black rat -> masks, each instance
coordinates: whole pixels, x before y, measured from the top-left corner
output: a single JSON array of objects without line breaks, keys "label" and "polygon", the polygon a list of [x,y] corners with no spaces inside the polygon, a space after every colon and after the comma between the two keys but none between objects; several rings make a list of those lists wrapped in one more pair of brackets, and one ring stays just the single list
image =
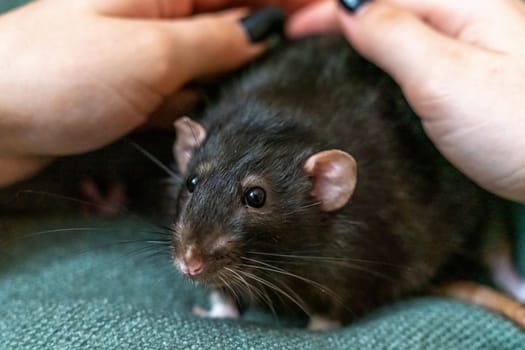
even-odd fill
[{"label": "black rat", "polygon": [[442,158],[425,135],[419,121],[403,98],[400,90],[386,75],[357,55],[340,36],[330,35],[309,38],[283,45],[232,78],[216,99],[205,109],[199,122],[184,117],[175,122],[177,136],[173,151],[181,177],[173,179],[173,206],[169,211],[173,224],[172,252],[175,263],[185,275],[216,290],[212,310],[194,309],[201,316],[238,317],[235,300],[264,304],[278,312],[300,311],[310,316],[310,329],[327,329],[346,323],[380,305],[428,286],[443,266],[467,243],[481,237],[489,228],[499,202],[465,178]]}]

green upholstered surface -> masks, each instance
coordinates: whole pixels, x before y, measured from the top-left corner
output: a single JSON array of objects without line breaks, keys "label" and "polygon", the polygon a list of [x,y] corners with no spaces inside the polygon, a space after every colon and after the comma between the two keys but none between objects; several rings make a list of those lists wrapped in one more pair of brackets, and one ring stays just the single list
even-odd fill
[{"label": "green upholstered surface", "polygon": [[13,8],[21,5],[30,1],[26,0],[2,0],[0,3],[0,12],[3,12]]},{"label": "green upholstered surface", "polygon": [[[277,320],[262,310],[250,309],[240,321],[211,320],[195,318],[190,311],[194,304],[206,305],[206,293],[180,277],[170,263],[165,249],[143,248],[155,246],[141,242],[129,243],[155,237],[149,224],[130,219],[106,220],[83,218],[1,218],[1,229],[4,238],[0,255],[0,301],[1,307],[0,328],[0,348],[5,349],[197,349],[210,348],[233,349],[470,349],[525,349],[525,334],[508,321],[474,306],[437,298],[418,298],[403,301],[375,312],[363,320],[336,331],[321,334],[305,331],[298,322]],[[44,231],[65,228],[79,228],[70,231],[38,233]]]}]

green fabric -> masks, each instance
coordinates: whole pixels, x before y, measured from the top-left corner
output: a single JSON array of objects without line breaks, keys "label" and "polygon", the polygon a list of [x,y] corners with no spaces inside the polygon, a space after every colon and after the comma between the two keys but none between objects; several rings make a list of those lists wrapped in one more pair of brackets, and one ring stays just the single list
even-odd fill
[{"label": "green fabric", "polygon": [[[0,220],[3,240],[0,252],[0,300],[2,316],[0,320],[0,349],[203,349],[207,348],[228,349],[463,349],[525,349],[525,334],[508,321],[474,306],[437,298],[422,298],[407,300],[379,310],[363,320],[339,330],[322,334],[309,333],[294,322],[279,321],[261,310],[250,309],[241,321],[210,320],[193,317],[190,310],[194,304],[206,305],[206,292],[179,277],[166,254],[150,256],[154,253],[167,252],[161,248],[144,250],[145,244],[137,241],[156,237],[150,225],[132,220],[56,219],[31,218],[31,223],[25,218],[5,218]],[[82,230],[58,232],[41,231],[76,227]]]},{"label": "green fabric", "polygon": [[1,0],[0,3],[0,13],[1,13],[16,7],[28,2],[27,0]]}]

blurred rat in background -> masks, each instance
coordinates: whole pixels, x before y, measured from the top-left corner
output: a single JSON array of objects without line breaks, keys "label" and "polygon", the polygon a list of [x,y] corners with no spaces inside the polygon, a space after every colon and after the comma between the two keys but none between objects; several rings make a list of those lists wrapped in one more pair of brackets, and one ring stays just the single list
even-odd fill
[{"label": "blurred rat in background", "polygon": [[[283,45],[234,77],[196,121],[186,117],[175,122],[177,136],[173,150],[179,176],[174,176],[168,217],[172,228],[172,257],[182,274],[213,289],[211,309],[194,308],[196,315],[214,317],[239,317],[238,305],[244,303],[263,304],[275,312],[302,313],[309,317],[311,330],[331,329],[347,323],[388,302],[426,288],[434,282],[454,256],[468,249],[474,256],[480,244],[498,225],[505,236],[508,232],[506,205],[471,182],[446,162],[426,137],[418,119],[409,108],[397,86],[384,74],[356,54],[341,37],[335,35],[312,37]],[[510,262],[509,253],[492,258],[495,275],[509,275],[495,281],[513,296],[522,297],[523,284]]]}]

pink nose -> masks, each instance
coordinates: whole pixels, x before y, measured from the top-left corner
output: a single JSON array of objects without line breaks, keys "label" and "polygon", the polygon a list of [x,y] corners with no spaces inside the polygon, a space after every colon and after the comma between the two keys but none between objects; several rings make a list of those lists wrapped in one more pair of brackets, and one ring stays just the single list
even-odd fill
[{"label": "pink nose", "polygon": [[202,261],[195,259],[194,260],[186,261],[181,262],[180,265],[181,270],[184,274],[192,276],[195,276],[203,272],[204,266],[202,262]]},{"label": "pink nose", "polygon": [[201,254],[199,254],[198,250],[194,246],[189,246],[179,263],[181,271],[186,275],[195,276],[203,272],[204,268],[204,265]]}]

